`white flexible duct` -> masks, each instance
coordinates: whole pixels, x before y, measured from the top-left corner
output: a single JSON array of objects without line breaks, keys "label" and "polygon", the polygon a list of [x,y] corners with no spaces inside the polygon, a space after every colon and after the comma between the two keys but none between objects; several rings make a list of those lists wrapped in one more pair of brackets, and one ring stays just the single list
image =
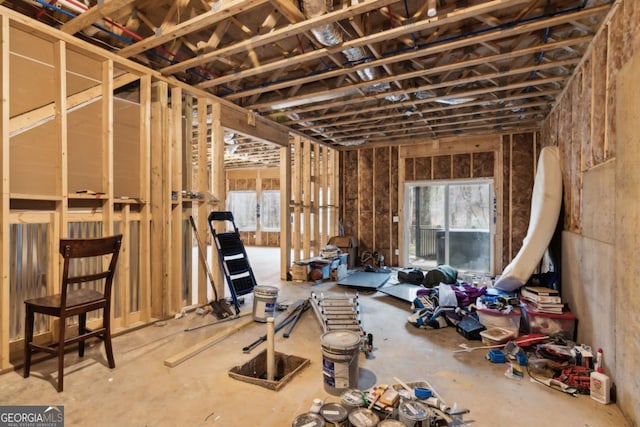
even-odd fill
[{"label": "white flexible duct", "polygon": [[[313,28],[310,30],[319,43],[327,47],[339,45],[343,42],[342,34],[339,28],[333,23],[329,23]],[[304,13],[307,18],[314,18],[327,13],[328,9],[327,3],[323,0],[303,0],[303,5]],[[349,62],[353,63],[361,60],[366,57],[366,53],[362,47],[353,47],[346,49],[342,52]],[[364,81],[371,81],[378,78],[377,71],[373,68],[365,68],[357,71],[358,76]],[[369,91],[381,92],[389,89],[389,84],[374,84],[369,88]]]}]

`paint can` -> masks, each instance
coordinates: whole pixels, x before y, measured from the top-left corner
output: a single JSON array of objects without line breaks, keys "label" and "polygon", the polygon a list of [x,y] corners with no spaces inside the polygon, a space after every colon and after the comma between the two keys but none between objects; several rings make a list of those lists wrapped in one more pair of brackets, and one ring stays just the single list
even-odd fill
[{"label": "paint can", "polygon": [[320,415],[324,418],[325,422],[325,427],[348,427],[348,412],[345,407],[338,403],[327,403],[322,406],[320,410]]},{"label": "paint can", "polygon": [[380,420],[378,416],[372,411],[366,408],[358,408],[351,412],[348,417],[349,423],[349,427],[373,427],[377,426]]},{"label": "paint can", "polygon": [[383,420],[378,423],[377,427],[405,427],[404,423],[398,420],[392,419],[385,419],[387,420]]},{"label": "paint can", "polygon": [[322,416],[314,413],[307,413],[296,416],[292,423],[292,427],[325,427],[325,422]]},{"label": "paint can", "polygon": [[426,404],[416,401],[403,401],[398,408],[398,418],[405,426],[414,427],[429,427],[431,424],[429,419],[430,417],[430,410]]},{"label": "paint can", "polygon": [[266,322],[268,317],[275,317],[276,302],[279,289],[273,286],[262,286],[254,286],[253,313],[253,320],[260,322]]},{"label": "paint can", "polygon": [[357,389],[346,389],[340,396],[342,405],[350,412],[355,409],[356,409],[365,405],[365,402],[363,392]]},{"label": "paint can", "polygon": [[361,338],[359,334],[355,332],[347,330],[336,330],[324,333],[321,337],[321,341],[323,360],[323,367],[324,387],[327,392],[334,395],[338,395],[346,389],[357,387],[358,377],[358,360]]}]

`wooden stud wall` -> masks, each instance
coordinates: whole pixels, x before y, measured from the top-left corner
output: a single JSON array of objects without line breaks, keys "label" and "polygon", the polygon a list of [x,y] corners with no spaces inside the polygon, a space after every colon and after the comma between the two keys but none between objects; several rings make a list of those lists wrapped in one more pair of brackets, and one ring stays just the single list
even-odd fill
[{"label": "wooden stud wall", "polygon": [[319,256],[321,251],[326,245],[330,236],[338,235],[338,225],[336,201],[339,178],[335,173],[337,166],[338,152],[325,146],[321,146],[298,135],[294,135],[292,145],[293,151],[291,197],[289,205],[292,209],[293,218],[292,225],[293,261]]},{"label": "wooden stud wall", "polygon": [[[292,157],[286,128],[177,81],[16,13],[1,8],[1,127],[0,175],[2,179],[2,197],[0,201],[0,371],[8,371],[21,356],[22,338],[10,336],[10,288],[12,284],[8,264],[10,224],[48,224],[48,241],[47,293],[58,290],[60,273],[57,261],[57,241],[68,234],[69,224],[100,223],[103,235],[121,231],[124,236],[118,268],[117,308],[113,314],[113,326],[119,333],[160,318],[170,317],[189,301],[181,291],[187,273],[182,266],[183,247],[183,227],[189,212],[197,213],[200,237],[209,237],[206,219],[209,210],[225,207],[224,130],[229,129],[281,146],[281,157],[286,164],[275,177],[261,177],[261,189],[281,187],[283,230],[291,230],[289,203],[297,197],[289,186],[298,180],[298,210],[316,236],[305,233],[302,240],[308,251],[318,251],[327,236],[337,234],[338,178],[338,156],[336,150],[314,146],[316,142],[298,137],[300,150]],[[199,155],[196,180],[192,181],[190,142],[193,104],[198,110]],[[290,265],[290,234],[278,241],[269,236],[261,243],[281,245],[283,279]],[[220,201],[219,206],[204,200],[183,199],[182,189],[215,195]],[[201,272],[195,298],[200,302],[207,301],[207,278]],[[120,88],[131,84],[139,86],[137,95],[122,100],[114,95]],[[52,323],[47,331],[37,338],[44,342],[50,340],[57,324]],[[217,261],[211,260],[215,275],[221,276]],[[76,194],[83,189],[97,191],[98,195]],[[139,253],[131,253],[135,240]]]},{"label": "wooden stud wall", "polygon": [[286,280],[291,263],[291,252],[292,228],[291,219],[292,181],[292,160],[291,149],[288,145],[280,149],[280,161],[281,165],[280,170],[280,196],[281,200],[280,207],[280,264],[281,280]]}]

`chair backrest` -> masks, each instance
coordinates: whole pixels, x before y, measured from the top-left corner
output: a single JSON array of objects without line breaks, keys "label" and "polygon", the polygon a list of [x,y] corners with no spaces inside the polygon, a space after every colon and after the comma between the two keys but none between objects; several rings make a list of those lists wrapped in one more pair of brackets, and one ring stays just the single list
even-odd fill
[{"label": "chair backrest", "polygon": [[[108,301],[110,300],[112,285],[117,261],[122,239],[122,234],[112,236],[99,238],[77,239],[61,239],[59,249],[64,261],[62,274],[61,307],[64,309],[67,305],[67,295],[70,285],[79,284],[80,288],[95,281],[104,280],[103,296]],[[91,269],[92,271],[87,273],[87,267],[82,267],[83,274],[72,274],[71,259],[97,259],[98,262],[94,262]],[[111,256],[107,263],[102,257],[104,256]]]}]

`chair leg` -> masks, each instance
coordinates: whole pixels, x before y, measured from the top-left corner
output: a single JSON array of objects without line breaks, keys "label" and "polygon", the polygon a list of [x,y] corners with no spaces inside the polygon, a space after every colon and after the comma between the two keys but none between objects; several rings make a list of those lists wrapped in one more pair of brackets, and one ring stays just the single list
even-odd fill
[{"label": "chair leg", "polygon": [[29,305],[26,305],[25,310],[25,326],[24,349],[24,358],[23,373],[23,377],[26,378],[30,376],[31,356],[32,354],[31,343],[33,339],[34,321],[34,314]]},{"label": "chair leg", "polygon": [[[86,313],[82,313],[80,314],[79,315],[79,336],[85,335],[86,331]],[[85,344],[85,340],[81,340],[79,343],[78,351],[79,357],[84,357]]]},{"label": "chair leg", "polygon": [[57,353],[58,361],[58,379],[57,392],[63,392],[64,366],[65,340],[66,319],[63,315],[61,318],[60,316],[59,329],[58,354]]},{"label": "chair leg", "polygon": [[110,310],[108,306],[103,312],[103,325],[105,329],[104,335],[103,340],[104,338],[105,349],[108,362],[108,366],[112,369],[115,368],[115,364],[111,340],[110,321]]}]

